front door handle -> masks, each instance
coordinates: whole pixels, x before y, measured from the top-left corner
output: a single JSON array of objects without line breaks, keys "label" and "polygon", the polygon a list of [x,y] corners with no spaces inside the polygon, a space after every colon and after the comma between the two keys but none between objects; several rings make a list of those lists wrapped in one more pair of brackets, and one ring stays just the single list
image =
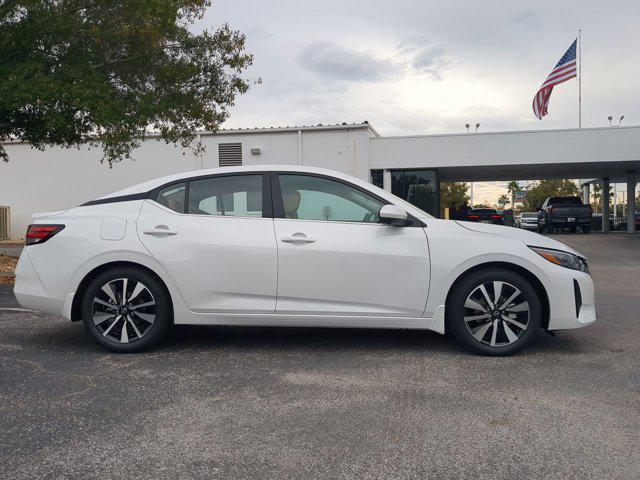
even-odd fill
[{"label": "front door handle", "polygon": [[304,243],[304,244],[317,242],[316,241],[316,240],[312,238],[307,237],[305,234],[301,233],[296,233],[290,236],[285,236],[281,238],[281,241],[287,243]]},{"label": "front door handle", "polygon": [[156,227],[143,230],[143,233],[147,235],[160,236],[169,236],[178,234],[178,232],[176,231],[170,230],[167,226],[161,225],[156,226]]}]

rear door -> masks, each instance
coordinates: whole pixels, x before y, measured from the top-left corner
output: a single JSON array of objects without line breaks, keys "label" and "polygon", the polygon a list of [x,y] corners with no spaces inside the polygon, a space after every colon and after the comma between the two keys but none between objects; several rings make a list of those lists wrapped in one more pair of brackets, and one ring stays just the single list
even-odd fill
[{"label": "rear door", "polygon": [[190,309],[199,312],[224,313],[273,313],[275,309],[277,264],[277,256],[269,190],[269,176],[258,173],[229,174],[196,178],[163,187],[152,193],[153,198],[144,203],[137,225],[139,237],[145,246],[171,276]]},{"label": "rear door", "polygon": [[278,291],[276,312],[284,314],[348,316],[387,316],[420,317],[424,311],[429,287],[429,256],[427,238],[421,225],[399,227],[379,224],[378,213],[385,201],[351,184],[320,175],[282,172],[274,175],[272,181],[274,196],[274,222],[278,249]]}]

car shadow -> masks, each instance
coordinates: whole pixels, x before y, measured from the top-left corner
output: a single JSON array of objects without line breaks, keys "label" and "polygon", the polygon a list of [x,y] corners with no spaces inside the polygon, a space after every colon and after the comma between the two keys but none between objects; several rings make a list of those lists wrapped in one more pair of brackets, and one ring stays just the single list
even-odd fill
[{"label": "car shadow", "polygon": [[[472,355],[464,350],[449,336],[426,330],[390,329],[278,327],[208,326],[177,325],[173,327],[168,338],[153,350],[163,352],[199,350],[284,351],[307,349],[315,351],[347,352],[351,351],[426,352],[437,354]],[[80,322],[69,322],[59,317],[59,322],[47,322],[26,332],[20,330],[3,332],[3,343],[18,345],[25,349],[34,349],[52,352],[97,353],[106,351],[93,341]],[[530,347],[518,355],[535,355],[552,353],[569,355],[580,354],[595,347],[583,338],[573,338],[566,333],[554,338],[540,331]]]}]

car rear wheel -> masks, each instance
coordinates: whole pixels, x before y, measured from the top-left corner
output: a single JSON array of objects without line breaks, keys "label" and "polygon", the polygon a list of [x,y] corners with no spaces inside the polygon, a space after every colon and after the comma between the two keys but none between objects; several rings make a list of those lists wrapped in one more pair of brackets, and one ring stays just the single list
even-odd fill
[{"label": "car rear wheel", "polygon": [[101,345],[114,352],[131,353],[145,350],[157,344],[166,336],[171,325],[171,305],[169,297],[164,286],[156,277],[143,270],[130,267],[116,267],[99,274],[86,288],[82,302],[82,319],[88,333]]},{"label": "car rear wheel", "polygon": [[458,342],[466,349],[483,355],[502,356],[516,353],[529,344],[536,334],[541,322],[541,305],[536,291],[524,277],[511,271],[502,269],[489,269],[472,273],[457,284],[447,306],[448,327]]}]

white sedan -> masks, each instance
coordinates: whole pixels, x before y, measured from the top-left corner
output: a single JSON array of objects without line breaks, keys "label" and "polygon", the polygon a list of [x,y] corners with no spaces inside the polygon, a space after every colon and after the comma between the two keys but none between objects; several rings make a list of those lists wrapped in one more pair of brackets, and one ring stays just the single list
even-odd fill
[{"label": "white sedan", "polygon": [[595,322],[594,289],[585,258],[562,243],[531,232],[501,226],[436,219],[407,202],[364,181],[336,172],[311,167],[255,166],[192,171],[157,179],[114,193],[69,210],[34,215],[16,271],[15,295],[22,306],[82,321],[90,335],[103,346],[115,352],[136,352],[152,347],[169,334],[172,324],[393,328],[431,330],[441,333],[450,332],[465,348],[484,355],[511,355],[531,342],[540,328],[548,331],[581,327]]}]

